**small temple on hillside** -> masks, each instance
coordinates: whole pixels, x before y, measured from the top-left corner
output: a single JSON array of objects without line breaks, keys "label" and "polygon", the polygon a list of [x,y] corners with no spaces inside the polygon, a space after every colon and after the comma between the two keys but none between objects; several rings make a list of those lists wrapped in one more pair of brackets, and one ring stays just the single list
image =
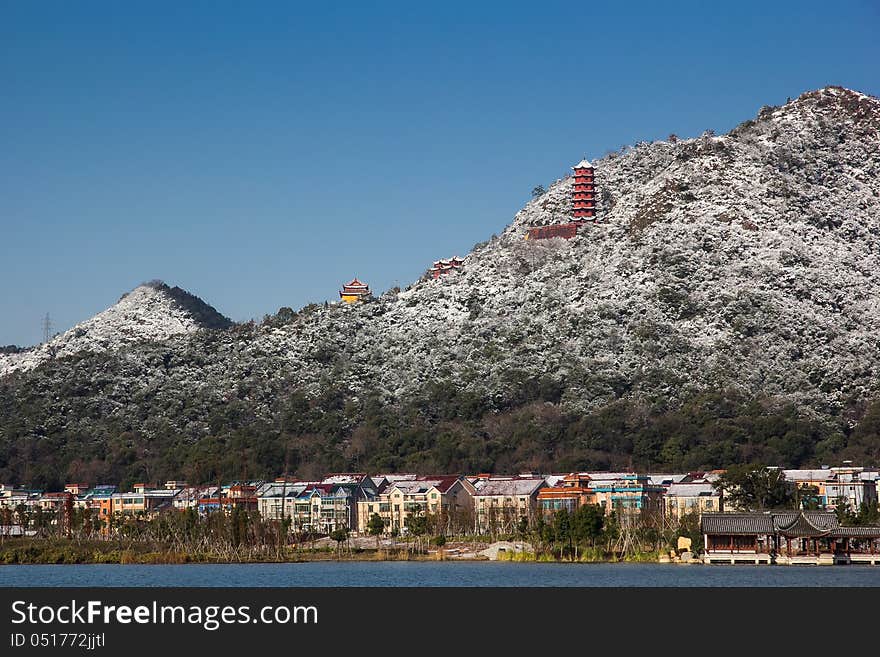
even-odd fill
[{"label": "small temple on hillside", "polygon": [[528,229],[525,239],[546,239],[556,237],[571,239],[577,235],[579,227],[589,221],[596,222],[596,192],[594,178],[595,168],[585,157],[577,164],[572,167],[574,174],[571,194],[572,208],[571,222],[535,227]]},{"label": "small temple on hillside", "polygon": [[355,278],[347,284],[343,284],[342,289],[339,293],[341,300],[347,303],[354,303],[370,296],[371,292],[368,285]]},{"label": "small temple on hillside", "polygon": [[436,279],[453,271],[462,267],[464,260],[457,256],[455,256],[449,259],[442,259],[434,262],[428,273],[434,278]]}]

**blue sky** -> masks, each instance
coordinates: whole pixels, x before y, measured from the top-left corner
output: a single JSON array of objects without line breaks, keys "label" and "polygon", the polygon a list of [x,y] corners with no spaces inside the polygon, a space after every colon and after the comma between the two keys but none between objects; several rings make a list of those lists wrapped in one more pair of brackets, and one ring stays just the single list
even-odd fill
[{"label": "blue sky", "polygon": [[808,90],[835,83],[880,96],[880,2],[833,2],[644,3],[504,2],[198,2],[104,3],[0,1],[0,345],[38,343],[41,317],[48,311],[61,331],[114,303],[123,292],[154,277],[194,292],[236,321],[335,297],[340,284],[356,274],[378,291],[412,282],[437,258],[460,254],[503,228],[526,201],[533,186],[554,181],[584,154],[592,158],[636,141],[698,134],[709,127],[721,133],[755,114],[762,105],[779,104]]}]

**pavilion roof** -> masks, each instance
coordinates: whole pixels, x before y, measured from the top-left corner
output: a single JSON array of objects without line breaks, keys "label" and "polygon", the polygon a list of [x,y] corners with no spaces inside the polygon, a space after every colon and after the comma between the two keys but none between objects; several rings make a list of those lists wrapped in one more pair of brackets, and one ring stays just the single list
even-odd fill
[{"label": "pavilion roof", "polygon": [[834,513],[818,511],[778,511],[759,513],[722,513],[702,514],[701,519],[701,533],[730,535],[737,534],[747,535],[780,533],[786,536],[825,536],[838,529],[839,525],[837,517]]},{"label": "pavilion roof", "polygon": [[702,534],[720,534],[727,535],[740,534],[744,535],[765,534],[772,534],[775,530],[773,518],[770,514],[762,513],[715,513],[702,515],[700,521]]},{"label": "pavilion roof", "polygon": [[360,287],[365,288],[369,286],[355,277],[348,283],[344,284],[344,287]]},{"label": "pavilion roof", "polygon": [[829,536],[833,538],[880,538],[880,527],[874,526],[841,526],[832,530]]},{"label": "pavilion roof", "polygon": [[775,519],[775,523],[779,532],[786,536],[810,537],[826,535],[838,526],[838,519],[834,513],[816,512],[799,512],[787,517],[779,515]]}]

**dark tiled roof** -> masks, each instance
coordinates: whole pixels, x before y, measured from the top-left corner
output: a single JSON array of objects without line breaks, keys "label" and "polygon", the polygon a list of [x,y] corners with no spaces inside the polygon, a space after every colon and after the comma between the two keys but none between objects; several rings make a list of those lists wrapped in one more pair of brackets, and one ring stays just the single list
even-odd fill
[{"label": "dark tiled roof", "polygon": [[779,532],[786,535],[807,537],[808,536],[822,536],[837,527],[839,523],[837,517],[834,513],[815,511],[805,511],[800,513],[794,512],[783,514],[774,514],[776,527]]},{"label": "dark tiled roof", "polygon": [[702,533],[727,535],[740,534],[744,535],[781,533],[785,535],[806,537],[827,535],[838,528],[838,519],[834,513],[817,511],[777,511],[761,513],[731,513],[703,514],[701,518],[701,529]]},{"label": "dark tiled roof", "polygon": [[757,534],[772,534],[775,530],[773,518],[769,513],[715,513],[701,515],[701,532],[705,534],[721,534],[725,535],[740,534],[746,535]]},{"label": "dark tiled roof", "polygon": [[833,538],[859,537],[870,538],[876,538],[880,537],[880,527],[861,526],[853,527],[844,527],[840,526],[832,530],[829,536]]}]

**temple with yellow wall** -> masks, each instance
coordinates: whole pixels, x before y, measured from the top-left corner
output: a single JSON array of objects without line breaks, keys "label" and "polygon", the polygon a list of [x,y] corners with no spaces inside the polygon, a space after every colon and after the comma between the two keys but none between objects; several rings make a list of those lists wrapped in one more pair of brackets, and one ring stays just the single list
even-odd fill
[{"label": "temple with yellow wall", "polygon": [[372,295],[368,285],[355,278],[347,284],[343,284],[342,289],[339,293],[342,301],[348,303],[354,303]]}]

